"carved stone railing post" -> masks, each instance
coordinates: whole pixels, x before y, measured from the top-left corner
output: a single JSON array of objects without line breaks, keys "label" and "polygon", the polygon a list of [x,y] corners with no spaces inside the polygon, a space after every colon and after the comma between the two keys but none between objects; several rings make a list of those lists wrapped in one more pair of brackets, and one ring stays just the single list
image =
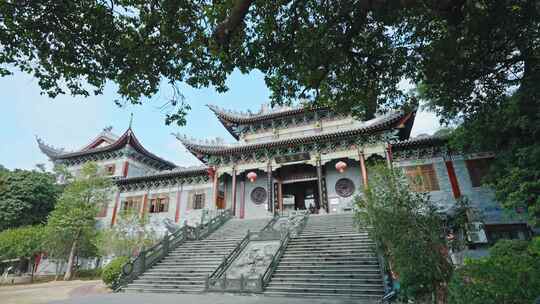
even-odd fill
[{"label": "carved stone railing post", "polygon": [[243,274],[241,274],[240,279],[240,291],[243,292],[245,291],[245,279]]},{"label": "carved stone railing post", "polygon": [[163,244],[161,256],[162,258],[166,256],[169,251],[170,241],[170,237],[167,231],[166,233],[163,240]]}]

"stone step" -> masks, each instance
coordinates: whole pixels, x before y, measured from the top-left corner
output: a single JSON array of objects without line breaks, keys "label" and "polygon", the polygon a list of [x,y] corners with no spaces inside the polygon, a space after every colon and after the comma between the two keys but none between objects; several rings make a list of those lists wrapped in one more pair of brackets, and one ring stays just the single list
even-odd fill
[{"label": "stone step", "polygon": [[291,262],[282,260],[278,265],[289,266],[304,267],[308,266],[309,267],[313,266],[326,267],[342,266],[353,267],[358,267],[369,266],[373,265],[377,266],[379,265],[378,260],[374,260],[362,261],[334,261],[312,262],[306,261],[302,262],[302,261]]},{"label": "stone step", "polygon": [[281,286],[279,287],[269,287],[265,290],[270,291],[291,292],[296,293],[300,292],[301,293],[323,293],[332,294],[330,293],[337,294],[354,294],[371,295],[384,296],[384,287],[369,289],[363,289],[338,287],[333,288],[331,287],[305,287],[299,288],[293,287]]},{"label": "stone step", "polygon": [[374,261],[378,262],[376,255],[370,256],[358,256],[354,255],[346,256],[322,257],[316,257],[310,256],[300,257],[293,255],[283,255],[280,262],[306,262],[310,263],[325,262],[330,261],[334,262],[363,261]]},{"label": "stone step", "polygon": [[374,253],[373,249],[366,248],[360,249],[339,249],[333,250],[330,248],[326,249],[309,250],[299,249],[291,249],[286,251],[286,254],[309,254],[314,255],[335,254],[344,253],[355,254],[370,253]]},{"label": "stone step", "polygon": [[275,271],[276,275],[286,274],[295,275],[305,275],[318,276],[330,274],[345,275],[352,273],[350,272],[355,272],[355,276],[360,276],[364,274],[367,275],[381,275],[380,271],[377,266],[370,269],[362,268],[364,269],[338,269],[334,270],[330,269],[299,269],[283,268],[279,268],[279,264],[278,267]]},{"label": "stone step", "polygon": [[202,280],[204,281],[206,274],[195,275],[177,274],[166,274],[168,275],[160,274],[155,274],[145,273],[137,280],[154,280],[158,279],[163,280],[186,281],[188,281],[195,280],[193,281]]},{"label": "stone step", "polygon": [[198,293],[203,291],[205,287],[194,289],[196,288],[176,289],[172,288],[174,289],[168,288],[170,289],[160,288],[149,288],[141,287],[137,288],[128,287],[121,289],[129,293]]},{"label": "stone step", "polygon": [[213,269],[212,268],[208,269],[160,269],[156,269],[152,268],[146,272],[144,273],[155,274],[161,274],[168,275],[171,273],[178,273],[191,274],[189,275],[196,274],[206,274],[211,273]]},{"label": "stone step", "polygon": [[369,235],[359,234],[349,234],[347,235],[338,235],[328,236],[320,235],[306,236],[302,235],[294,238],[290,241],[298,242],[303,241],[330,241],[346,239],[369,239]]},{"label": "stone step", "polygon": [[359,283],[351,283],[339,282],[335,283],[325,282],[302,282],[280,281],[271,281],[267,288],[276,289],[284,288],[307,289],[312,289],[316,288],[325,289],[353,289],[358,290],[380,292],[381,288],[384,292],[384,287],[381,280],[381,282],[377,284]]},{"label": "stone step", "polygon": [[295,249],[303,249],[307,250],[318,249],[345,249],[368,248],[372,248],[376,245],[375,244],[363,243],[355,242],[347,244],[345,243],[339,243],[335,244],[329,243],[324,244],[322,243],[315,243],[315,242],[311,244],[308,243],[302,244],[293,243],[288,245],[288,248]]},{"label": "stone step", "polygon": [[299,281],[320,280],[358,280],[381,281],[382,277],[380,272],[366,273],[367,272],[359,273],[350,273],[345,272],[337,273],[319,273],[315,276],[311,273],[299,273],[289,272],[284,271],[279,273],[275,273],[272,279],[283,280],[295,280]]},{"label": "stone step", "polygon": [[286,297],[316,298],[333,298],[337,297],[350,299],[354,299],[353,303],[358,304],[376,304],[380,303],[382,296],[376,295],[351,294],[322,293],[315,293],[296,292],[268,291],[268,290],[264,292],[265,296]]},{"label": "stone step", "polygon": [[364,234],[351,232],[339,234],[326,234],[314,233],[312,234],[308,233],[304,230],[300,235],[295,238],[294,239],[294,240],[301,239],[329,239],[329,238],[333,239],[338,238],[359,237],[365,236]]},{"label": "stone step", "polygon": [[383,282],[381,276],[374,276],[372,279],[368,278],[362,278],[340,277],[315,277],[311,276],[307,277],[283,276],[276,276],[272,278],[271,283],[276,283],[280,282],[288,284],[294,284],[295,282],[304,284],[308,283],[321,284],[329,283],[334,284],[338,283],[351,284],[370,284],[380,286],[382,286]]},{"label": "stone step", "polygon": [[219,264],[215,265],[206,265],[196,264],[198,265],[193,265],[189,266],[185,265],[157,265],[151,268],[154,270],[178,271],[203,270],[212,270]]},{"label": "stone step", "polygon": [[359,271],[370,270],[375,269],[373,270],[378,270],[378,265],[332,265],[331,267],[326,265],[313,265],[309,264],[305,265],[283,265],[279,264],[277,269],[290,270],[299,270],[310,271],[314,270],[327,271],[337,271],[341,270],[346,271]]},{"label": "stone step", "polygon": [[154,283],[135,283],[137,282],[130,284],[129,288],[130,287],[137,288],[145,287],[143,288],[162,289],[197,289],[204,288],[204,282],[201,283],[196,285],[194,284],[176,284]]},{"label": "stone step", "polygon": [[198,285],[203,284],[206,282],[203,280],[190,280],[170,279],[166,279],[162,278],[156,279],[147,279],[141,278],[135,280],[134,283],[139,284],[160,284],[181,285]]},{"label": "stone step", "polygon": [[221,261],[223,257],[217,256],[208,258],[192,257],[190,258],[184,257],[168,256],[162,261],[167,263],[179,261],[178,262],[186,261],[192,263],[194,262],[199,263],[212,262]]}]

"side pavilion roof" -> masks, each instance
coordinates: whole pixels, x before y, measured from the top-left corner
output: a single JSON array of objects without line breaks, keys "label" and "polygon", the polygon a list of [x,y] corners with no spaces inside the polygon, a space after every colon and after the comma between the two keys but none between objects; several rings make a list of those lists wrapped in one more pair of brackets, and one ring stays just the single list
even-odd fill
[{"label": "side pavilion roof", "polygon": [[[132,129],[128,128],[120,137],[116,138],[110,136],[106,137],[102,134],[95,139],[88,145],[78,151],[71,152],[67,152],[63,149],[59,149],[46,144],[39,137],[37,140],[40,150],[52,160],[55,161],[60,161],[98,153],[112,152],[120,150],[129,145],[136,151],[149,158],[157,162],[165,169],[172,169],[176,167],[176,165],[164,159],[159,157],[145,149],[136,137]],[[103,141],[107,143],[106,145],[102,145]]]},{"label": "side pavilion roof", "polygon": [[225,156],[240,153],[252,152],[257,150],[280,147],[287,147],[302,144],[311,143],[315,143],[323,141],[349,138],[357,136],[362,136],[376,134],[388,130],[395,129],[399,130],[399,138],[403,140],[409,137],[415,115],[415,111],[410,112],[398,111],[371,120],[352,125],[351,127],[314,134],[254,143],[246,143],[224,144],[217,143],[211,144],[198,142],[188,139],[186,136],[176,135],[177,139],[194,155],[202,161],[205,155]]},{"label": "side pavilion roof", "polygon": [[237,139],[239,138],[239,134],[234,128],[240,125],[246,125],[271,120],[277,118],[282,118],[295,115],[302,114],[306,112],[314,112],[327,109],[328,108],[319,107],[311,108],[303,106],[281,107],[274,109],[262,109],[258,113],[246,112],[236,112],[224,109],[214,105],[207,105],[209,109],[213,112],[226,129]]}]

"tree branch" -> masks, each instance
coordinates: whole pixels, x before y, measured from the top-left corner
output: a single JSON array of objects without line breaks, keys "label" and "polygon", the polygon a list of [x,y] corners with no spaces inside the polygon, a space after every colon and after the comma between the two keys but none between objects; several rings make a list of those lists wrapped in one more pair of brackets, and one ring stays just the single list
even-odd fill
[{"label": "tree branch", "polygon": [[222,47],[227,46],[229,43],[231,35],[234,33],[243,22],[246,15],[254,1],[255,0],[237,0],[235,5],[232,10],[230,16],[217,26],[214,31],[213,36],[217,43]]}]

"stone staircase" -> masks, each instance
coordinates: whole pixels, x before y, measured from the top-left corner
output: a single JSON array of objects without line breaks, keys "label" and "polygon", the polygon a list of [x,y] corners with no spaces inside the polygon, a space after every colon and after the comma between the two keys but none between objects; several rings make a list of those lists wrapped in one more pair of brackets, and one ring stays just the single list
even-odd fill
[{"label": "stone staircase", "polygon": [[173,250],[161,261],[155,265],[123,290],[127,292],[143,292],[166,293],[195,292],[200,292],[204,290],[205,277],[213,272],[220,264],[223,258],[229,254],[235,247],[240,240],[246,235],[247,231],[259,231],[268,223],[269,218],[248,220],[231,219],[213,233],[203,240],[189,241],[182,244],[177,248]]},{"label": "stone staircase", "polygon": [[366,232],[358,232],[354,226],[352,214],[332,215],[310,216],[302,233],[297,237],[291,239],[265,291],[265,295],[275,296],[322,297],[341,297],[354,299],[356,303],[376,303],[380,301],[384,294],[382,275],[377,257],[372,248],[374,244],[369,238]]}]

